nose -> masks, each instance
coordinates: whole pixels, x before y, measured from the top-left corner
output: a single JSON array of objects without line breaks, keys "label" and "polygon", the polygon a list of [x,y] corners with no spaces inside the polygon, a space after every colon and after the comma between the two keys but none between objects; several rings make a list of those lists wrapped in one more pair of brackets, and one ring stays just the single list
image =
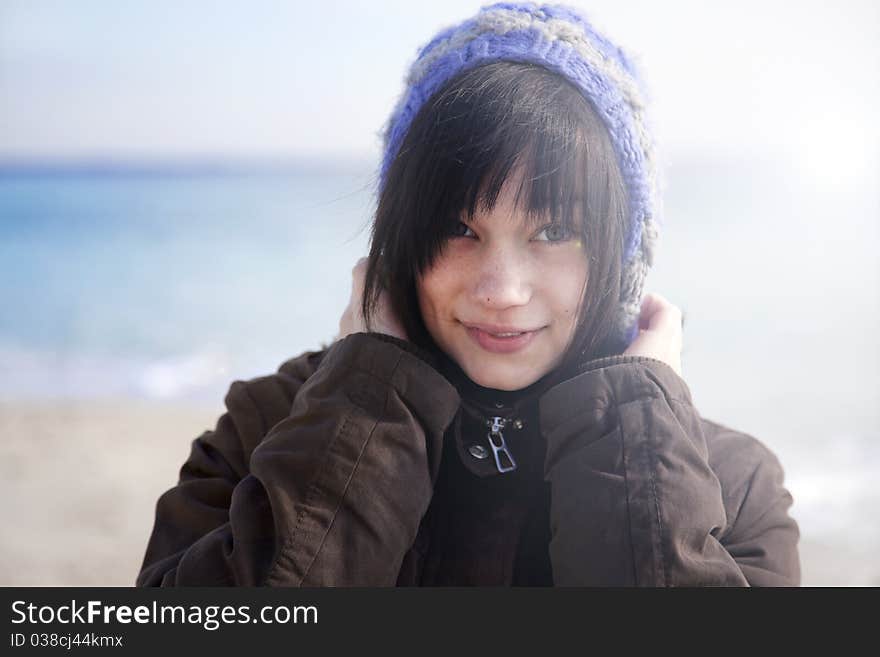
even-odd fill
[{"label": "nose", "polygon": [[526,305],[532,297],[532,288],[530,267],[524,255],[509,247],[500,246],[485,251],[473,287],[474,300],[480,305],[493,310],[502,310],[509,307]]}]

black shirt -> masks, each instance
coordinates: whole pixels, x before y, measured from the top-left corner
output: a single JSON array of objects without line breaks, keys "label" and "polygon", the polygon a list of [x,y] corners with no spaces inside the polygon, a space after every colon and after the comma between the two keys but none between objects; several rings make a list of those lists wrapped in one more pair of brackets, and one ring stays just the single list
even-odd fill
[{"label": "black shirt", "polygon": [[[547,377],[520,391],[498,391],[475,385],[449,358],[443,358],[439,369],[457,388],[462,400],[458,414],[444,436],[443,456],[431,503],[420,527],[410,563],[404,563],[398,585],[458,586],[553,585],[548,548],[550,539],[549,517],[550,485],[543,478],[546,443],[539,430],[538,398],[553,382]],[[499,471],[489,438],[489,422],[496,417],[504,418],[505,426],[500,432],[516,467],[506,472]],[[510,465],[502,458],[502,468]]]}]

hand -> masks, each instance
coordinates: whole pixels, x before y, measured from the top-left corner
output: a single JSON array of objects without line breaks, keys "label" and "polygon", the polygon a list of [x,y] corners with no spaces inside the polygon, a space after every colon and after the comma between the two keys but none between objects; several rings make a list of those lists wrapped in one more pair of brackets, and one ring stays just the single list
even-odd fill
[{"label": "hand", "polygon": [[682,340],[682,314],[680,309],[658,294],[650,293],[643,298],[639,320],[639,334],[625,351],[624,355],[646,356],[660,360],[668,364],[678,375],[682,377],[681,362]]},{"label": "hand", "polygon": [[[362,300],[364,289],[367,258],[360,258],[352,271],[352,291],[348,306],[342,314],[339,324],[339,333],[335,339],[340,340],[350,334],[367,331],[362,312]],[[375,313],[372,319],[372,331],[389,335],[400,339],[407,340],[405,331],[401,323],[392,312],[387,292],[383,290],[379,297]]]}]

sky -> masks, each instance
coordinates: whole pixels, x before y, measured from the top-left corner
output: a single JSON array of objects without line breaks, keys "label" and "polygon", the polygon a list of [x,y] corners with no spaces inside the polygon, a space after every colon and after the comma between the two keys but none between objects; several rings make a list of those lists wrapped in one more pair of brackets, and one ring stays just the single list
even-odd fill
[{"label": "sky", "polygon": [[[380,148],[379,132],[401,90],[403,76],[418,48],[442,27],[470,16],[484,3],[457,0],[429,3],[396,0],[371,2],[327,0],[321,2],[132,0],[0,0],[0,159],[178,158],[197,157],[244,158],[332,157],[377,158]],[[880,99],[880,4],[872,0],[792,3],[788,0],[746,0],[735,3],[685,1],[601,0],[577,3],[605,33],[637,59],[651,88],[652,115],[661,145],[668,153],[694,152],[751,157],[767,152],[784,152],[820,178],[850,175],[827,163],[847,160],[854,170],[876,173],[880,156],[880,131],[874,118]]]}]

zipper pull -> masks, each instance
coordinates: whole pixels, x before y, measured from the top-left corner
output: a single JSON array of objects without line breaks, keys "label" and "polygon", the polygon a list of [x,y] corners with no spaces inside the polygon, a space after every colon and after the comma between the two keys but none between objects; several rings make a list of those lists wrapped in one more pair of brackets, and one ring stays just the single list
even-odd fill
[{"label": "zipper pull", "polygon": [[[495,459],[496,466],[499,472],[503,473],[515,470],[517,466],[506,444],[502,431],[505,427],[507,423],[507,419],[500,417],[491,417],[487,423],[490,429],[487,437]],[[503,456],[507,463],[501,461]]]}]

